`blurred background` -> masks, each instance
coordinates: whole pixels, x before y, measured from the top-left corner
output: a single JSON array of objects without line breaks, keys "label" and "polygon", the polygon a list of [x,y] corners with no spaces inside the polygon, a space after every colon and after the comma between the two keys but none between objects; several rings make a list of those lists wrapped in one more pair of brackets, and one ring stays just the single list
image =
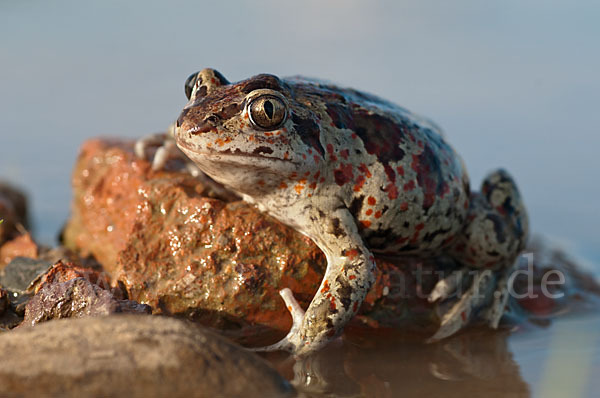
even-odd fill
[{"label": "blurred background", "polygon": [[82,141],[100,135],[138,137],[165,129],[177,116],[185,101],[183,82],[189,74],[207,66],[219,69],[231,82],[264,72],[285,76],[298,74],[326,79],[382,96],[436,121],[465,160],[475,188],[488,170],[504,166],[515,176],[528,206],[534,231],[554,240],[600,274],[599,198],[600,92],[600,2],[592,0],[512,0],[489,2],[476,0],[446,1],[363,1],[345,0],[205,2],[176,0],[168,2],[153,0],[83,2],[78,0],[1,0],[0,9],[0,176],[25,189],[31,198],[36,235],[43,243],[55,243],[56,235],[69,213],[70,173]]}]

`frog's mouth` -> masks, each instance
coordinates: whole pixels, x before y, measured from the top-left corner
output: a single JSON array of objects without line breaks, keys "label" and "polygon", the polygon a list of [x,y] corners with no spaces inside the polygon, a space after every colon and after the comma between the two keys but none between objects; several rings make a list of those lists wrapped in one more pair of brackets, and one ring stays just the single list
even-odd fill
[{"label": "frog's mouth", "polygon": [[[177,144],[187,156],[196,163],[201,164],[205,162],[215,164],[225,164],[237,167],[241,166],[260,169],[273,169],[273,163],[277,163],[277,167],[292,172],[298,168],[299,164],[290,159],[285,159],[274,156],[267,156],[273,151],[269,148],[265,147],[258,147],[252,152],[245,152],[238,148],[234,150],[230,149],[225,149],[220,151],[212,150],[199,150],[199,148],[190,146],[187,142],[178,141]],[[265,151],[265,148],[271,151]]]}]

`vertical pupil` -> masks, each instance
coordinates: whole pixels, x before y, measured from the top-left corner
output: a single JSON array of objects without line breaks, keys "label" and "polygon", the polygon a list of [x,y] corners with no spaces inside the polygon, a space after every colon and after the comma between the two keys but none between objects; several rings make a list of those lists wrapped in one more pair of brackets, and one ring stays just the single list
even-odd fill
[{"label": "vertical pupil", "polygon": [[269,119],[271,119],[273,118],[273,114],[274,108],[272,103],[268,100],[266,100],[263,105],[265,112]]}]

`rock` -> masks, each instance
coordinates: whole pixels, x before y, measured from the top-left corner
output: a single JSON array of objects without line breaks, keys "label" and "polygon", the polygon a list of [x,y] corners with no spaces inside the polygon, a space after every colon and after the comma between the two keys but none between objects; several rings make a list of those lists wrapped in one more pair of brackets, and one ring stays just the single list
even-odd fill
[{"label": "rock", "polygon": [[4,315],[5,312],[9,307],[10,302],[8,298],[8,294],[4,289],[0,288],[0,316]]},{"label": "rock", "polygon": [[25,230],[28,226],[27,201],[25,194],[20,191],[16,188],[5,182],[0,182],[0,220],[4,221],[0,224],[0,245],[6,241],[15,237]]},{"label": "rock", "polygon": [[26,257],[34,259],[38,257],[38,245],[34,242],[29,233],[25,233],[3,244],[0,248],[0,268],[1,268],[11,262],[15,257]]},{"label": "rock", "polygon": [[0,349],[3,359],[0,363],[0,396],[38,397],[43,396],[80,397],[128,396],[143,397],[231,397],[235,396],[254,397],[282,397],[294,395],[293,387],[261,358],[206,330],[182,321],[164,317],[124,315],[114,316],[50,321],[32,328],[14,330],[0,335]]},{"label": "rock", "polygon": [[[103,289],[109,290],[111,289],[110,282],[105,273],[94,268],[80,266],[78,262],[58,260],[57,262],[33,283],[34,293],[38,293],[42,288],[49,284],[65,282],[77,278],[83,278],[93,284]],[[122,298],[122,292],[115,290],[113,290],[112,294],[117,293],[118,298]]]},{"label": "rock", "polygon": [[53,319],[68,318],[75,318],[95,316],[103,316],[122,312],[151,314],[151,307],[127,300],[116,300],[110,291],[105,290],[82,277],[76,277],[65,282],[45,283],[34,297],[30,299],[25,308],[25,316],[22,326],[32,326],[38,323]]},{"label": "rock", "polygon": [[24,257],[15,257],[0,273],[0,286],[12,292],[23,294],[27,293],[28,289],[33,282],[47,271],[53,264],[46,261]]},{"label": "rock", "polygon": [[[291,288],[299,302],[306,307],[320,284],[326,264],[323,254],[311,240],[241,201],[227,202],[214,198],[211,189],[185,171],[184,162],[170,162],[163,171],[152,171],[149,163],[134,156],[131,142],[92,140],[84,144],[74,170],[72,183],[74,194],[71,217],[63,233],[65,245],[86,255],[92,254],[112,277],[124,285],[131,299],[151,305],[157,313],[182,315],[207,325],[230,331],[236,338],[259,335],[266,331],[287,332],[291,324],[291,319],[278,292],[283,287]],[[434,264],[411,260],[396,265],[379,259],[379,277],[362,309],[362,320],[373,325],[398,325],[417,314],[430,322],[410,323],[421,326],[432,324],[431,309],[424,296],[416,296],[415,276],[411,274],[417,264],[430,271]],[[424,273],[425,289],[430,288],[435,281],[435,275]]]}]

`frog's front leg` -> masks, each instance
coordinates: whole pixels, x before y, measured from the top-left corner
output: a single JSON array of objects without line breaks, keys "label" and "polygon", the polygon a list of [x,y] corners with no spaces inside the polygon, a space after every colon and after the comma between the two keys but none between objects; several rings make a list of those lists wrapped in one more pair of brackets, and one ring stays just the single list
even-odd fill
[{"label": "frog's front leg", "polygon": [[[469,322],[477,312],[491,327],[496,328],[503,313],[508,296],[507,282],[512,271],[515,260],[525,245],[528,235],[528,220],[526,210],[517,187],[510,175],[505,170],[498,170],[487,176],[482,185],[481,192],[472,194],[470,206],[465,227],[448,252],[465,267],[457,271],[440,281],[430,295],[430,301],[443,300],[456,290],[459,294],[458,301],[442,314],[441,326],[431,340],[438,340],[448,336],[459,330]],[[466,284],[467,290],[460,291]]]},{"label": "frog's front leg", "polygon": [[289,290],[284,288],[281,293],[294,319],[294,325],[286,337],[274,345],[262,348],[258,350],[286,350],[298,355],[308,354],[319,349],[341,333],[345,325],[351,320],[358,310],[375,279],[375,264],[373,256],[366,247],[358,232],[355,220],[346,207],[329,213],[319,210],[308,209],[310,223],[304,230],[315,242],[327,257],[327,267],[324,277],[318,290],[304,314]]}]

